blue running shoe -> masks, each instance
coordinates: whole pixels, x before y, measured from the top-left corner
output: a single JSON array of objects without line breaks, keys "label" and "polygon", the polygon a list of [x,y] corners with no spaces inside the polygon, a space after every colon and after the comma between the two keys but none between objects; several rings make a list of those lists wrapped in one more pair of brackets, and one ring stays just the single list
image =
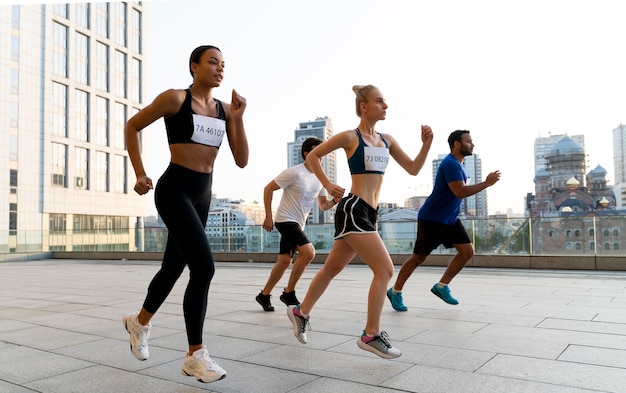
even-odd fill
[{"label": "blue running shoe", "polygon": [[432,288],[431,287],[431,292],[440,298],[445,302],[452,305],[457,305],[458,301],[453,297],[451,295],[449,287],[447,285],[445,286],[438,284],[434,284]]},{"label": "blue running shoe", "polygon": [[407,307],[403,304],[402,292],[393,292],[393,288],[389,288],[387,292],[387,296],[390,301],[393,308],[397,311],[407,311]]}]

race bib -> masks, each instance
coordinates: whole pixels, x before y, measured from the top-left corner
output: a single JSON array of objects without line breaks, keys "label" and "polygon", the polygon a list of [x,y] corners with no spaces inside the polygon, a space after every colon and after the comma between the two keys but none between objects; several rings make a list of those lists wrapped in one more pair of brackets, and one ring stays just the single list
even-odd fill
[{"label": "race bib", "polygon": [[364,164],[366,171],[384,172],[388,164],[389,160],[389,152],[387,148],[364,146]]},{"label": "race bib", "polygon": [[192,114],[193,118],[193,124],[194,128],[191,140],[198,143],[219,148],[226,132],[226,124],[224,120],[195,114]]}]

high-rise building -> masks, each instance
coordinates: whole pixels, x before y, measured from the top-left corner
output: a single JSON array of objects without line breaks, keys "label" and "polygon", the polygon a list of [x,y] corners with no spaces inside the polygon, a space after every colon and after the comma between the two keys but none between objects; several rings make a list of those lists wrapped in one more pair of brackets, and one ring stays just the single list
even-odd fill
[{"label": "high-rise building", "polygon": [[[461,206],[461,215],[477,217],[488,217],[488,206],[486,189],[469,197],[463,198]],[[476,184],[482,182],[482,162],[480,157],[477,153],[464,157],[464,165],[469,178],[466,184]],[[437,172],[440,164],[447,155],[439,155],[438,158],[433,160],[432,165],[433,183],[434,185]]]},{"label": "high-rise building", "polygon": [[[534,156],[535,174],[542,170],[546,170],[546,157],[550,152],[553,147],[566,135],[564,133],[559,135],[551,135],[547,137],[539,137],[535,139],[534,146]],[[584,142],[584,135],[571,135],[570,138],[577,143],[584,149],[585,145]]]},{"label": "high-rise building", "polygon": [[147,214],[146,200],[133,192],[135,179],[125,146],[124,127],[127,119],[143,106],[143,2],[103,2],[98,3],[46,4],[0,6],[0,73],[4,82],[0,87],[0,147],[0,205],[8,209],[8,214],[0,215],[0,247],[7,247],[3,252],[106,250],[142,250],[141,239],[134,229],[143,226],[140,218]]},{"label": "high-rise building", "polygon": [[613,129],[614,175],[615,176],[613,189],[616,197],[616,209],[626,209],[626,125],[620,124],[617,128]]},{"label": "high-rise building", "polygon": [[[288,142],[287,150],[288,156],[288,168],[304,162],[301,153],[302,144],[308,137],[315,137],[325,141],[333,136],[333,126],[330,118],[326,117],[318,117],[313,121],[301,122],[298,127],[294,132],[294,142]],[[331,210],[323,211],[319,207],[316,201],[307,220],[309,224],[313,223],[317,224],[333,222],[334,215]],[[334,151],[322,158],[322,165],[329,180],[333,183],[337,183],[336,152]]]}]

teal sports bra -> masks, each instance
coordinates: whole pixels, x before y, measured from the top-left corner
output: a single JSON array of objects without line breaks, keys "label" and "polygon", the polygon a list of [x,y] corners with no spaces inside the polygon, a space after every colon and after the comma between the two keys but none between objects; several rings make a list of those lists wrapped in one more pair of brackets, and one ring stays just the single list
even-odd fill
[{"label": "teal sports bra", "polygon": [[365,144],[360,131],[357,127],[355,130],[359,139],[359,145],[355,152],[348,160],[348,166],[352,175],[359,174],[384,174],[389,161],[389,149],[388,144],[382,135],[377,132],[381,137],[386,147],[371,147]]}]

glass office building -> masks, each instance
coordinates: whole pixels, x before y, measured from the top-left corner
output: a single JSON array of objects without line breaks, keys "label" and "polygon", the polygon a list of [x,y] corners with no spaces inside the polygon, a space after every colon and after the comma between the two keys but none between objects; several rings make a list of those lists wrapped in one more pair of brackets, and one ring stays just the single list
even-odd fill
[{"label": "glass office building", "polygon": [[0,113],[0,205],[4,207],[0,220],[0,252],[27,252],[31,249],[47,251],[108,251],[141,250],[142,246],[134,229],[142,227],[142,218],[147,214],[147,204],[133,190],[135,178],[125,146],[124,127],[127,119],[142,107],[144,87],[142,81],[144,62],[142,25],[144,12],[142,3],[116,2],[110,3],[37,4],[0,6],[0,105],[3,109]]}]

